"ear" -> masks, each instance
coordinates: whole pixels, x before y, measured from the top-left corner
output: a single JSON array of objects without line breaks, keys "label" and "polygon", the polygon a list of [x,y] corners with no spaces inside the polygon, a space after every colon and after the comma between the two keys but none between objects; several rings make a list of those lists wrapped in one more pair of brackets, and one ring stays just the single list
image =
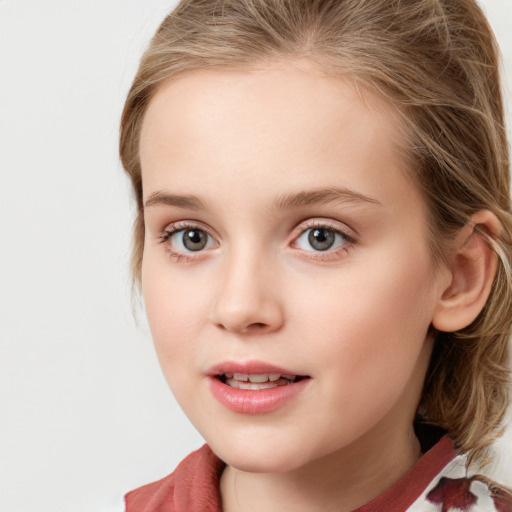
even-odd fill
[{"label": "ear", "polygon": [[463,227],[456,240],[454,250],[452,254],[450,271],[451,281],[447,288],[442,291],[442,295],[434,312],[432,324],[438,331],[453,332],[468,326],[474,321],[485,305],[492,286],[497,266],[497,257],[488,240],[489,235],[498,236],[501,230],[501,224],[495,215],[487,210],[481,210],[473,215],[470,222]]}]

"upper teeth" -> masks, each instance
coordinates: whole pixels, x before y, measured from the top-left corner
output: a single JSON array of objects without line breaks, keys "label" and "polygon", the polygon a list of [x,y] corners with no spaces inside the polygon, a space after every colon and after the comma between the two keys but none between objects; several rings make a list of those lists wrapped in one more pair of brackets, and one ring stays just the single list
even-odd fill
[{"label": "upper teeth", "polygon": [[227,379],[234,379],[238,381],[245,382],[249,381],[255,383],[261,383],[269,381],[274,382],[282,378],[290,380],[294,380],[295,376],[291,375],[283,375],[275,373],[265,374],[257,374],[235,373],[228,372],[224,374]]}]

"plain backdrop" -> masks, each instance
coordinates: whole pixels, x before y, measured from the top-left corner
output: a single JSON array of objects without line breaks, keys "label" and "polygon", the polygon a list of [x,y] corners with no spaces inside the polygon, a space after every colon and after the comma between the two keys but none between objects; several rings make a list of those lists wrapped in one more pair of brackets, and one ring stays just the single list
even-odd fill
[{"label": "plain backdrop", "polygon": [[[117,157],[118,124],[122,105],[142,51],[162,18],[176,3],[171,0],[0,0],[0,489],[0,512],[122,512],[124,492],[168,474],[185,455],[203,442],[176,405],[162,377],[142,313],[137,325],[133,317],[128,268],[132,207],[129,187]],[[512,67],[512,0],[488,0],[483,2],[502,47],[508,82],[506,90],[510,118]],[[497,470],[512,486],[512,435],[510,429],[497,448],[503,457]]]}]

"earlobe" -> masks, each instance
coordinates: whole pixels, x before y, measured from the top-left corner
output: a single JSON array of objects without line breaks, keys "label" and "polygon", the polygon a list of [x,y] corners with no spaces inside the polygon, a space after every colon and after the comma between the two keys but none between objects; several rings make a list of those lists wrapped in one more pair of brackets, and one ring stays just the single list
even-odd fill
[{"label": "earlobe", "polygon": [[481,210],[473,215],[467,225],[462,229],[457,238],[451,261],[451,282],[443,291],[434,313],[432,324],[439,331],[452,332],[465,328],[473,322],[484,307],[489,295],[495,275],[497,266],[497,257],[489,242],[489,238],[498,236],[501,230],[501,224],[495,215],[487,210]]}]

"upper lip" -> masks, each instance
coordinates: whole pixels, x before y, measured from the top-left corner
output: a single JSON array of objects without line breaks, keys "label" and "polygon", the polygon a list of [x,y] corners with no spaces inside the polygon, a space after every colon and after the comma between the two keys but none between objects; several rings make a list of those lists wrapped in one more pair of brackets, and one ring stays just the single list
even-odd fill
[{"label": "upper lip", "polygon": [[278,374],[283,375],[306,376],[291,369],[288,369],[264,362],[260,361],[247,361],[243,362],[225,361],[212,366],[205,372],[209,376],[215,376],[227,373],[258,374]]}]

